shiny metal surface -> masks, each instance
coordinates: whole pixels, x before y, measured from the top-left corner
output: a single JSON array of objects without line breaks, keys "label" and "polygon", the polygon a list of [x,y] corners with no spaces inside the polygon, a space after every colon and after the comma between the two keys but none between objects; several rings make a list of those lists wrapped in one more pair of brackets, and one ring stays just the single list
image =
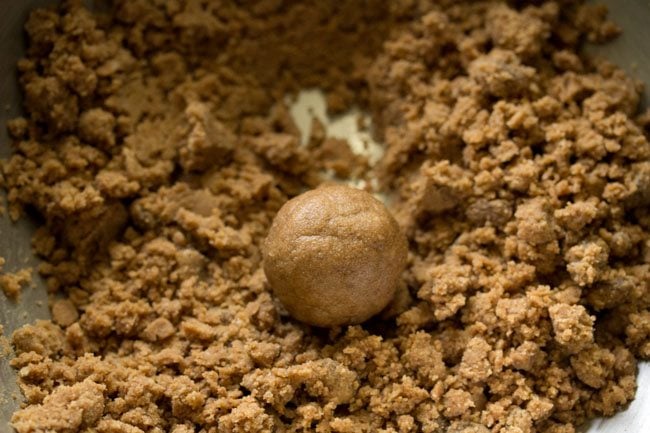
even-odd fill
[{"label": "shiny metal surface", "polygon": [[[23,51],[23,24],[29,10],[35,7],[55,3],[55,0],[0,0],[0,93],[0,158],[6,158],[11,152],[4,123],[20,113],[20,94],[17,84],[15,66]],[[592,53],[604,56],[627,70],[633,75],[650,85],[650,0],[603,0],[610,8],[612,17],[624,30],[623,35],[614,42],[605,46],[586,48]],[[627,410],[610,419],[594,421],[588,429],[588,433],[637,433],[650,431],[650,364],[643,364],[640,369],[637,397]],[[14,330],[35,320],[49,317],[47,298],[42,282],[35,273],[34,278],[35,286],[24,289],[19,303],[11,303],[0,293],[0,323],[4,328],[4,336],[9,337]],[[31,254],[30,237],[35,224],[27,218],[13,224],[5,217],[0,217],[0,255],[6,259],[5,271],[13,271],[26,267],[37,268],[38,262]],[[15,372],[8,366],[8,360],[0,357],[0,433],[11,432],[8,423],[13,412],[19,406],[20,393],[15,383]],[[647,93],[644,101],[650,102]]]}]

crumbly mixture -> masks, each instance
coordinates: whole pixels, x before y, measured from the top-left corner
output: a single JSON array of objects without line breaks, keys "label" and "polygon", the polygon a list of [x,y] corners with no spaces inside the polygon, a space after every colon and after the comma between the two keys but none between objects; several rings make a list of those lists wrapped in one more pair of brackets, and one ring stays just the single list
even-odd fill
[{"label": "crumbly mixture", "polygon": [[[38,211],[45,222],[32,239],[35,252],[44,260],[39,270],[54,298],[53,321],[39,321],[14,332],[15,366],[26,401],[11,423],[19,433],[52,432],[151,433],[303,431],[334,432],[571,433],[588,418],[615,413],[634,397],[637,359],[650,359],[650,213],[650,113],[635,117],[642,85],[608,63],[585,58],[578,49],[583,41],[602,41],[618,33],[602,8],[573,0],[524,2],[403,0],[281,1],[115,0],[104,14],[93,14],[73,0],[58,9],[36,9],[27,20],[28,54],[18,65],[27,115],[8,124],[16,152],[2,167],[10,215],[17,219],[26,207]],[[316,156],[340,145],[330,143],[319,152],[300,146],[299,134],[283,102],[286,95],[310,86],[324,89],[332,113],[358,104],[372,113],[375,132],[387,151],[375,170],[384,192],[393,192],[392,210],[410,242],[408,265],[394,302],[377,320],[325,332],[293,321],[272,296],[261,267],[260,245],[277,210],[290,198],[323,182]]]}]

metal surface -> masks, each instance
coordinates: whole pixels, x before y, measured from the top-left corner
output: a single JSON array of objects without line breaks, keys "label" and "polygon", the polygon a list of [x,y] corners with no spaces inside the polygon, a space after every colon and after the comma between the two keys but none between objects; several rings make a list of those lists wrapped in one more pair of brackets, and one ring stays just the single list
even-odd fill
[{"label": "metal surface", "polygon": [[[646,86],[650,86],[650,0],[604,0],[596,3],[605,3],[610,8],[610,16],[623,30],[623,34],[613,42],[602,46],[587,46],[587,51],[593,54],[602,56],[625,69],[633,76],[645,82]],[[591,423],[588,433],[639,433],[650,432],[650,363],[640,364],[636,398],[624,412],[620,412],[612,418],[595,420]],[[648,87],[643,100],[645,106],[650,107],[650,87]]]},{"label": "metal surface", "polygon": [[[29,10],[53,2],[45,0],[22,0],[18,1],[0,0],[0,158],[6,158],[11,152],[5,126],[6,121],[17,116],[20,112],[20,93],[17,85],[16,62],[22,56],[24,40],[23,35],[23,26]],[[35,275],[34,280],[37,286],[25,288],[18,303],[10,302],[0,293],[0,325],[4,327],[3,335],[9,337],[14,330],[35,320],[49,317],[46,294],[42,282]],[[27,219],[22,219],[14,224],[6,217],[0,217],[0,256],[6,258],[5,271],[14,271],[27,267],[37,268],[38,263],[31,253],[30,238],[35,224]],[[18,406],[21,399],[21,394],[16,384],[15,373],[8,364],[8,360],[0,356],[0,433],[11,432],[8,423],[12,413]],[[1,198],[4,204],[4,193]]]},{"label": "metal surface", "polygon": [[[0,0],[0,110],[0,158],[7,157],[11,152],[5,126],[6,121],[19,115],[21,99],[16,80],[15,64],[23,52],[23,27],[28,11],[35,7],[57,2],[53,0]],[[612,17],[624,30],[623,35],[613,43],[600,47],[587,47],[590,52],[604,56],[650,85],[650,0],[603,0],[610,8]],[[627,410],[610,419],[593,421],[588,429],[588,433],[637,433],[650,431],[650,365],[644,364],[640,369],[637,397]],[[48,318],[47,298],[42,282],[35,273],[34,278],[35,286],[24,289],[19,303],[11,303],[0,293],[0,323],[4,328],[4,335],[9,336],[16,329],[37,319]],[[36,268],[38,262],[31,254],[30,237],[35,225],[26,218],[14,224],[2,216],[0,220],[0,255],[6,259],[5,271],[13,271],[26,267]],[[0,433],[11,432],[8,423],[12,413],[19,405],[20,393],[15,383],[15,372],[8,366],[8,360],[0,357]],[[650,101],[646,93],[645,103]]]}]

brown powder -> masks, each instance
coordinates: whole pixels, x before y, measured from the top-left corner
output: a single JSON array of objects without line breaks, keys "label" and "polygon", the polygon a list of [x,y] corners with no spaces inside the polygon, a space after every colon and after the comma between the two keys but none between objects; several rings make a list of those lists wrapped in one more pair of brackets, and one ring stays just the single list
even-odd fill
[{"label": "brown powder", "polygon": [[[635,119],[642,86],[616,67],[584,57],[579,48],[584,39],[601,41],[617,33],[601,9],[580,2],[403,1],[193,1],[114,0],[108,14],[92,14],[73,0],[58,8],[34,10],[27,22],[28,53],[18,64],[27,115],[8,124],[16,152],[1,166],[10,217],[18,218],[27,206],[39,212],[46,223],[34,234],[33,247],[43,261],[39,269],[53,295],[53,322],[39,321],[14,332],[15,367],[27,403],[12,419],[17,432],[257,432],[270,431],[484,433],[571,433],[588,418],[615,413],[634,397],[637,359],[650,359],[649,264],[650,145],[646,136],[648,113]],[[375,135],[386,147],[375,173],[384,191],[393,197],[392,211],[409,240],[409,261],[395,299],[383,315],[364,324],[322,331],[291,320],[272,294],[263,273],[260,246],[278,209],[289,199],[324,182],[321,169],[328,168],[344,177],[358,168],[335,160],[346,152],[341,142],[314,140],[305,148],[283,101],[286,96],[311,86],[324,89],[331,113],[357,105],[372,113]]]}]

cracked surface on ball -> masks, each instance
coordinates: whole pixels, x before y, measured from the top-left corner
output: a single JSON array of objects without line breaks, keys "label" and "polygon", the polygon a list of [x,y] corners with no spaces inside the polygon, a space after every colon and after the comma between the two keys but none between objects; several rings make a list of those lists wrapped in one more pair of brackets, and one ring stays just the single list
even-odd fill
[{"label": "cracked surface on ball", "polygon": [[312,325],[324,327],[361,323],[381,311],[392,299],[399,279],[406,263],[407,243],[395,220],[383,204],[367,192],[341,185],[328,185],[307,192],[287,202],[280,210],[275,218],[263,248],[265,273],[275,294],[294,318]]}]

